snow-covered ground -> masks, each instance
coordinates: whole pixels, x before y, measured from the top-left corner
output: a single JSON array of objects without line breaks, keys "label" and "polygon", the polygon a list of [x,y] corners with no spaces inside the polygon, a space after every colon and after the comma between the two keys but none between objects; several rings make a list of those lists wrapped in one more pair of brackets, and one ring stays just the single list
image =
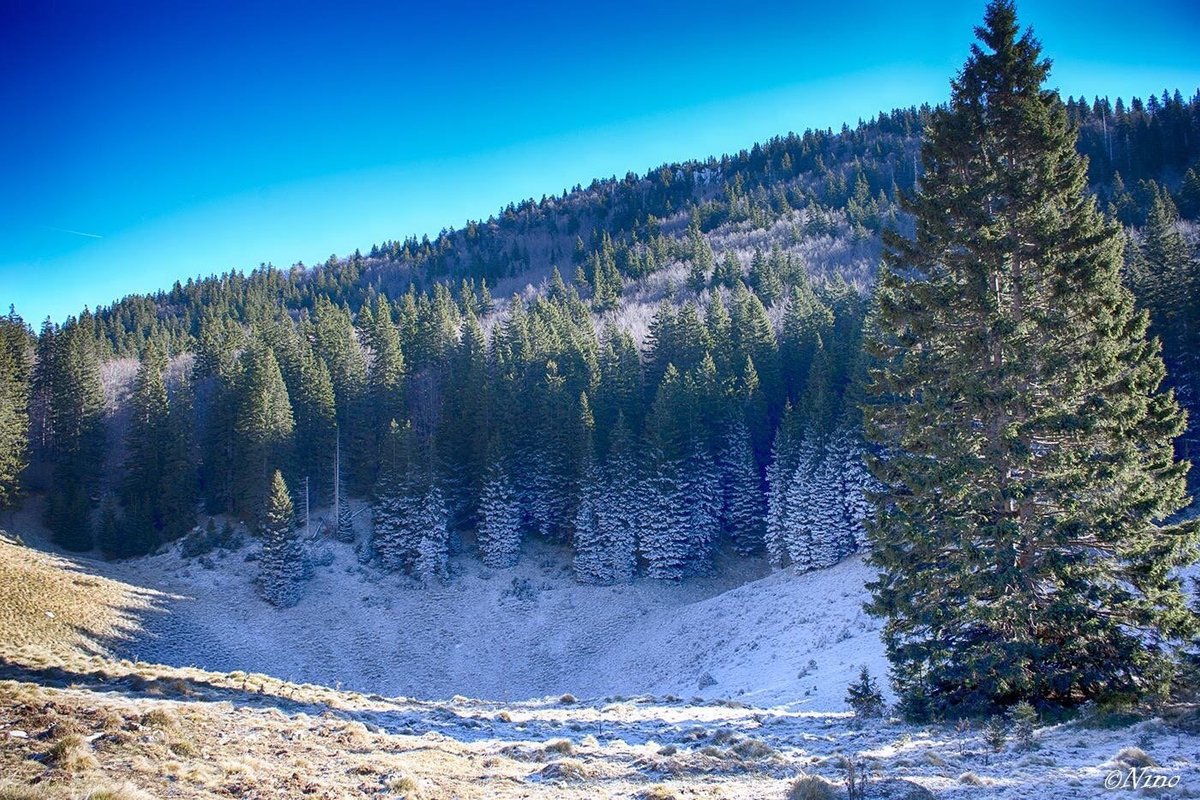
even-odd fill
[{"label": "snow-covered ground", "polygon": [[[857,557],[815,574],[770,573],[761,562],[737,560],[715,578],[692,579],[678,586],[646,580],[612,588],[576,584],[560,551],[534,546],[512,570],[489,570],[470,555],[454,559],[451,580],[423,587],[359,563],[353,546],[329,542],[318,545],[333,562],[316,568],[297,607],[277,611],[253,592],[255,543],[205,562],[180,558],[177,545],[153,557],[109,564],[77,558],[78,568],[158,591],[157,610],[139,612],[144,630],[122,646],[122,655],[151,662],[273,677],[362,691],[325,707],[320,718],[350,719],[381,735],[416,736],[429,747],[464,746],[477,756],[529,765],[510,796],[554,796],[563,769],[583,768],[597,797],[642,797],[630,787],[649,781],[668,784],[676,797],[781,798],[797,774],[816,774],[836,783],[844,777],[845,757],[871,774],[875,787],[895,786],[890,796],[952,798],[1095,798],[1116,796],[1103,783],[1147,758],[1154,762],[1145,775],[1174,779],[1174,787],[1153,796],[1200,797],[1200,737],[1154,720],[1110,728],[1079,720],[1041,727],[1032,750],[990,746],[980,726],[912,725],[894,719],[859,723],[844,709],[845,688],[864,664],[886,685],[886,666],[877,623],[861,610],[871,572]],[[280,697],[245,688],[266,679],[251,675],[238,694],[197,683],[191,701],[228,699],[248,713],[275,713]]]},{"label": "snow-covered ground", "polygon": [[826,711],[842,710],[846,685],[864,663],[882,680],[887,672],[875,621],[861,611],[869,570],[857,558],[816,574],[798,576],[786,571],[755,578],[767,571],[762,562],[742,562],[718,578],[693,579],[678,585],[649,580],[613,587],[583,586],[574,580],[560,551],[532,548],[515,568],[491,571],[470,555],[457,558],[450,581],[423,586],[359,563],[351,546],[332,542],[324,545],[334,562],[316,568],[297,607],[281,610],[266,605],[253,591],[256,563],[244,561],[254,544],[214,560],[212,569],[179,557],[176,548],[155,557],[97,566],[117,579],[179,596],[145,618],[146,634],[122,646],[125,655],[147,661],[224,671],[241,670],[369,692],[431,699],[462,695],[508,701],[571,693],[586,698],[636,694],[734,698],[753,704]]}]

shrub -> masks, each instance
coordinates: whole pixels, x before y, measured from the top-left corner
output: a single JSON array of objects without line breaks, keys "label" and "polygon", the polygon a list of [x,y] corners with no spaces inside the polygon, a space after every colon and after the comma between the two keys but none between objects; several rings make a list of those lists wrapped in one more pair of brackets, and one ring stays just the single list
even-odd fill
[{"label": "shrub", "polygon": [[45,755],[44,762],[50,765],[68,771],[84,770],[98,766],[98,762],[87,747],[82,738],[77,734],[69,734],[57,740]]},{"label": "shrub", "polygon": [[677,800],[677,796],[667,787],[661,784],[657,784],[648,788],[638,795],[639,800]]},{"label": "shrub", "polygon": [[548,765],[539,772],[543,777],[554,780],[578,782],[585,781],[588,777],[586,769],[582,763],[573,759],[565,759]]},{"label": "shrub", "polygon": [[1021,701],[1009,709],[1006,715],[1011,727],[1015,750],[1024,751],[1033,749],[1035,745],[1034,736],[1034,730],[1038,717],[1037,712],[1031,704],[1025,701]]},{"label": "shrub", "polygon": [[820,777],[806,775],[798,778],[792,783],[786,800],[835,800],[836,795],[832,784]]},{"label": "shrub", "polygon": [[996,752],[1000,752],[1004,749],[1008,733],[1004,720],[998,716],[993,716],[988,722],[984,732],[984,741]]},{"label": "shrub", "polygon": [[752,738],[747,738],[738,742],[731,747],[732,752],[744,759],[756,760],[769,757],[777,753],[774,748],[758,739]]},{"label": "shrub", "polygon": [[562,755],[571,755],[574,751],[573,745],[569,740],[563,739],[548,742],[543,748],[544,752],[551,753],[556,753]]},{"label": "shrub", "polygon": [[968,771],[961,774],[958,779],[960,784],[976,787],[981,787],[986,785],[985,781],[973,772]]},{"label": "shrub", "polygon": [[1127,768],[1134,767],[1141,769],[1149,767],[1156,767],[1160,765],[1146,752],[1138,746],[1122,748],[1113,759],[1114,763],[1121,764]]},{"label": "shrub", "polygon": [[861,669],[858,680],[849,686],[845,700],[858,717],[881,717],[885,706],[882,694],[875,679],[871,676],[868,668],[864,665]]},{"label": "shrub", "polygon": [[47,789],[42,786],[31,786],[8,785],[4,786],[0,786],[0,800],[49,800],[52,796]]},{"label": "shrub", "polygon": [[419,786],[417,781],[412,777],[405,775],[397,775],[387,779],[386,784],[388,791],[406,798],[415,798],[418,796]]}]

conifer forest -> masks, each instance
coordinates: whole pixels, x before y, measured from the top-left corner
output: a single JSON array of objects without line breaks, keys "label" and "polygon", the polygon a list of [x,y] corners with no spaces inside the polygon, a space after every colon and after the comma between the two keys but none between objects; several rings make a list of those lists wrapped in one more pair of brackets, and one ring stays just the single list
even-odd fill
[{"label": "conifer forest", "polygon": [[[56,320],[0,319],[0,521],[33,519],[58,552],[119,564],[170,551],[201,560],[253,544],[252,589],[272,614],[305,605],[314,576],[349,568],[318,544],[329,540],[407,591],[434,597],[480,570],[558,569],[584,587],[734,585],[741,576],[865,569],[865,613],[878,622],[888,676],[851,665],[848,702],[861,718],[884,715],[881,679],[904,720],[1008,719],[1008,732],[1084,708],[1196,703],[1200,620],[1189,570],[1200,558],[1200,530],[1190,510],[1200,447],[1200,90],[1185,86],[1124,98],[1060,96],[1046,49],[1008,0],[991,0],[946,103],[883,111],[854,125],[783,134],[729,155],[667,164],[517,203],[433,236],[388,239],[318,262],[197,276]],[[514,579],[508,596],[526,600],[536,591]]]}]

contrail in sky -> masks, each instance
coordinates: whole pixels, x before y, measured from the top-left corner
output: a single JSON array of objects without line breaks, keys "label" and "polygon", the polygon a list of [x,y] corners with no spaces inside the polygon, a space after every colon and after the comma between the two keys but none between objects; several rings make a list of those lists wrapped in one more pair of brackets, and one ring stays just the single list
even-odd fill
[{"label": "contrail in sky", "polygon": [[101,235],[74,230],[45,225],[43,227],[51,230],[74,235],[91,238],[100,239],[105,238]]}]

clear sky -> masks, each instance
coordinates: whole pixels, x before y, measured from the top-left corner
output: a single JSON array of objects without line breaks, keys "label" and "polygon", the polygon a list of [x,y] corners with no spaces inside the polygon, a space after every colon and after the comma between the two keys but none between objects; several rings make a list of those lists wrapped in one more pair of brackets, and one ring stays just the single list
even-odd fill
[{"label": "clear sky", "polygon": [[[861,0],[851,3],[573,2],[407,3],[263,3],[0,0],[0,301],[36,324],[193,276],[272,263],[313,263],[388,239],[430,233],[488,216],[510,201],[551,194],[591,179],[736,150],[779,133],[851,123],[895,107],[946,100],[949,79],[964,61],[985,0],[908,3]],[[1190,97],[1200,86],[1200,11],[1195,3],[1168,0],[1067,2],[1018,0],[1018,15],[1038,35],[1055,64],[1051,82],[1066,95],[1126,97],[1177,88]]]}]

